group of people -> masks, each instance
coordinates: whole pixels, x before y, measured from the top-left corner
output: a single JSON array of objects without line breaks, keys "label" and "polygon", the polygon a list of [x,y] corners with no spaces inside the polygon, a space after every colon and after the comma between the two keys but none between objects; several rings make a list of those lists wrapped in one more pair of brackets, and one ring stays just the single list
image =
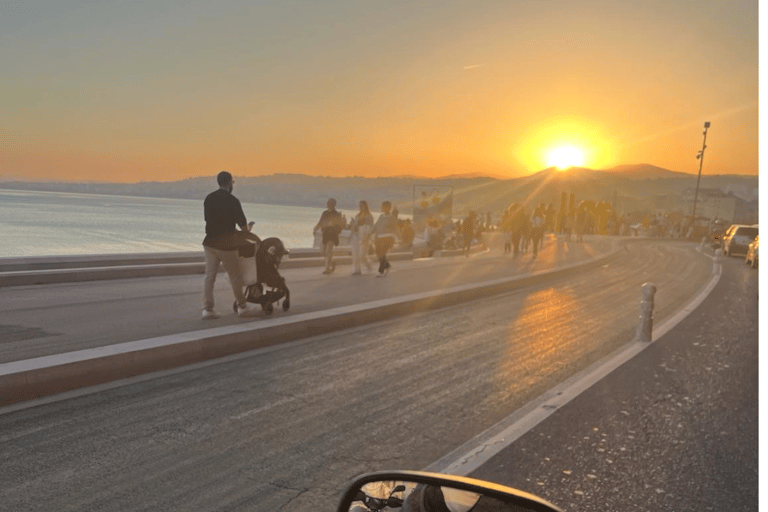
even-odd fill
[{"label": "group of people", "polygon": [[511,205],[505,210],[499,226],[504,236],[504,253],[512,253],[515,257],[521,252],[526,252],[531,244],[534,258],[543,244],[544,233],[551,228],[547,219],[547,210],[542,203],[529,215],[522,205],[516,203]]},{"label": "group of people", "polygon": [[[234,178],[228,171],[222,171],[217,176],[218,189],[207,195],[204,201],[205,235],[203,242],[205,261],[205,272],[202,319],[213,319],[219,316],[214,309],[214,286],[219,266],[223,264],[236,300],[235,306],[238,316],[253,316],[258,313],[258,308],[246,299],[240,270],[239,249],[260,239],[252,234],[240,202],[233,194]],[[391,266],[386,256],[400,236],[408,240],[410,221],[400,224],[389,200],[381,204],[381,214],[375,222],[367,202],[360,200],[359,211],[348,224],[336,207],[337,201],[331,197],[327,202],[327,209],[323,212],[315,229],[322,233],[322,249],[325,260],[324,274],[330,274],[336,269],[332,251],[339,243],[339,238],[343,229],[350,229],[354,270],[353,275],[360,275],[363,262],[369,270],[373,269],[368,257],[368,250],[372,243],[379,261],[378,276],[386,276]],[[414,240],[411,226],[410,231],[410,242]]]},{"label": "group of people", "polygon": [[322,252],[325,259],[325,265],[324,274],[332,274],[336,266],[333,257],[334,248],[339,245],[341,232],[346,228],[350,230],[351,234],[350,242],[354,270],[352,275],[361,275],[363,262],[369,271],[373,269],[368,257],[369,249],[372,243],[379,262],[378,276],[386,276],[391,266],[387,258],[387,253],[391,250],[400,234],[400,225],[390,201],[384,201],[381,205],[381,213],[375,222],[368,203],[364,200],[359,202],[359,211],[347,225],[342,215],[336,208],[337,201],[330,197],[327,202],[327,209],[322,214],[313,231],[320,231],[322,238]]},{"label": "group of people", "polygon": [[[204,210],[206,236],[203,243],[206,264],[202,318],[207,319],[218,318],[214,308],[213,288],[220,263],[225,266],[236,301],[235,308],[239,316],[251,316],[257,313],[257,307],[245,299],[239,265],[238,249],[259,240],[250,230],[240,202],[233,194],[234,179],[229,172],[223,171],[217,175],[218,189],[205,197]],[[336,267],[333,257],[334,248],[339,245],[342,230],[349,229],[353,264],[353,275],[362,275],[362,264],[372,272],[372,264],[368,257],[372,245],[379,263],[378,276],[386,276],[391,266],[387,258],[388,253],[399,239],[405,247],[411,247],[415,234],[410,219],[399,220],[390,200],[381,204],[380,214],[376,221],[366,201],[359,201],[359,210],[349,222],[336,208],[337,201],[331,197],[327,202],[327,206],[313,230],[322,233],[322,253],[325,260],[324,274],[332,274]],[[529,216],[521,204],[512,204],[505,211],[497,228],[504,233],[504,251],[516,255],[525,251],[531,243],[535,257],[543,243],[543,235],[547,229],[552,230],[552,208],[539,204]],[[448,237],[444,231],[445,225],[434,221],[428,222],[424,235],[428,249],[434,250],[448,246],[463,250],[467,256],[474,240],[481,241],[484,229],[491,229],[489,213],[486,228],[473,210],[465,218],[455,223],[451,222]],[[575,221],[578,242],[586,229],[586,219],[579,219],[577,214]],[[563,229],[570,236],[570,219],[566,219]]]}]

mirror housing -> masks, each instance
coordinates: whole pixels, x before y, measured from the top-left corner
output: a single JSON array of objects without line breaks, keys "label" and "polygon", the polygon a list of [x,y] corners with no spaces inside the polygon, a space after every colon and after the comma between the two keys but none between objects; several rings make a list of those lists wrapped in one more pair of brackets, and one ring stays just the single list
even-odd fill
[{"label": "mirror housing", "polygon": [[[418,489],[430,486],[443,490],[447,496],[456,494],[480,497],[493,505],[489,507],[481,507],[483,511],[506,512],[563,512],[558,507],[534,495],[519,490],[485,481],[465,477],[417,471],[387,471],[366,474],[356,479],[346,490],[336,512],[398,511],[402,508],[402,512],[423,512],[411,509],[408,505],[409,501],[408,497]],[[389,496],[373,496],[374,500],[369,500],[374,504],[372,509],[359,499],[365,495],[364,486],[380,487],[385,483],[392,483],[392,490],[385,493]],[[475,508],[471,506],[465,510],[474,512]],[[403,485],[407,490],[402,490]]]}]

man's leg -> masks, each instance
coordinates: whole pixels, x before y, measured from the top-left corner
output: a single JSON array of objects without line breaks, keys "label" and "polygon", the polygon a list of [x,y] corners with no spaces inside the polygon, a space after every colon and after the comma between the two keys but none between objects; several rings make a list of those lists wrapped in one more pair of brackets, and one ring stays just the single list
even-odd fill
[{"label": "man's leg", "polygon": [[387,259],[387,254],[390,249],[394,246],[394,238],[388,237],[384,237],[382,240],[382,255],[380,267],[380,273],[386,272],[389,267],[391,266]]},{"label": "man's leg", "polygon": [[203,307],[205,311],[212,311],[214,307],[214,286],[220,262],[215,250],[204,245],[205,265],[204,296]]},{"label": "man's leg", "polygon": [[376,254],[380,264],[377,272],[382,273],[384,269],[384,264],[386,252],[384,246],[384,238],[375,238],[375,246]]},{"label": "man's leg", "polygon": [[332,260],[334,244],[330,241],[327,241],[324,246],[325,268],[325,273],[331,273],[333,270],[333,260]]},{"label": "man's leg", "polygon": [[238,307],[243,308],[247,305],[243,290],[243,282],[239,267],[238,250],[232,251],[217,251],[218,256],[221,260],[228,275],[229,279]]}]

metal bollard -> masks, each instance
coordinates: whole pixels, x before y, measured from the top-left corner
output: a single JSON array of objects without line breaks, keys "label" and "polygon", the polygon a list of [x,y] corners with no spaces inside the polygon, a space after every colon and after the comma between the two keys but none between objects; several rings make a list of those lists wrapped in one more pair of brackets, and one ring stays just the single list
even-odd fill
[{"label": "metal bollard", "polygon": [[640,306],[640,316],[635,339],[638,341],[652,342],[653,313],[654,303],[654,296],[658,288],[653,283],[645,283],[642,287],[642,298]]}]

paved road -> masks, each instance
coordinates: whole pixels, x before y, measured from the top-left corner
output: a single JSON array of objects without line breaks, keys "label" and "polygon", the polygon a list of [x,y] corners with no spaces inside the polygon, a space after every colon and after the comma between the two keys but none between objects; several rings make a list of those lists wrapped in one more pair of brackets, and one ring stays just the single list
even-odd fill
[{"label": "paved road", "polygon": [[709,278],[712,263],[689,244],[650,243],[639,245],[605,267],[572,278],[458,306],[265,349],[214,364],[84,396],[0,415],[0,445],[5,463],[0,468],[0,501],[11,510],[332,510],[345,483],[360,472],[391,468],[420,469],[443,456],[545,391],[629,340],[636,324],[640,285],[649,279],[658,283],[657,318],[662,319],[680,307]]},{"label": "paved road", "polygon": [[722,278],[710,295],[694,312],[654,344],[539,425],[470,475],[519,488],[541,495],[566,510],[591,511],[749,511],[758,510],[758,272],[745,266],[742,259],[724,258]]},{"label": "paved road", "polygon": [[[233,296],[225,275],[220,275],[216,284],[217,309],[224,315],[216,320],[201,321],[202,276],[177,276],[0,288],[0,363],[228,325],[261,322],[263,317],[247,319],[236,317],[232,310]],[[583,261],[608,252],[614,241],[605,237],[591,237],[582,244],[560,241],[549,235],[545,248],[535,260],[529,253],[516,259],[493,252],[465,258],[444,258],[394,262],[394,271],[385,279],[375,279],[373,275],[351,276],[351,266],[340,266],[333,276],[321,275],[321,268],[291,269],[283,273],[292,291],[291,315],[377,300],[552,269]],[[273,317],[286,316],[279,309]]]}]

